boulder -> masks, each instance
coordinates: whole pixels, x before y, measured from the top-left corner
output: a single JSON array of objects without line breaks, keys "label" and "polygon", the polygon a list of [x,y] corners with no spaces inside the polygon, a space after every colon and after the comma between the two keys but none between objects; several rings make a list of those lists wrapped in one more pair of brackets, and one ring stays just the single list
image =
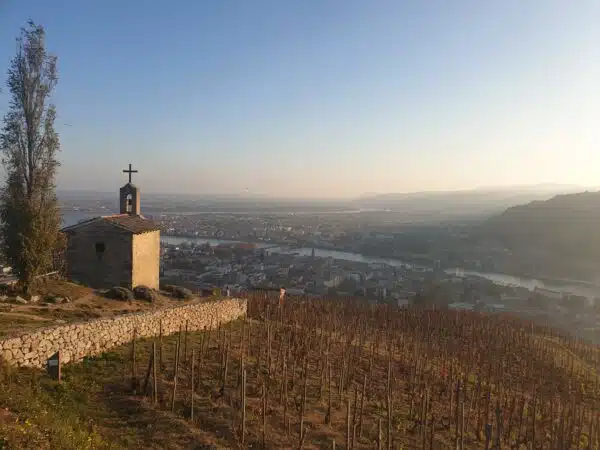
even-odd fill
[{"label": "boulder", "polygon": [[180,286],[172,285],[163,285],[163,290],[169,293],[173,297],[184,300],[185,299],[190,299],[194,296],[191,290]]},{"label": "boulder", "polygon": [[20,296],[16,296],[15,298],[15,302],[19,304],[28,304],[28,301],[23,298]]},{"label": "boulder", "polygon": [[156,292],[152,289],[146,286],[141,285],[134,288],[133,292],[135,299],[143,300],[151,303],[155,302],[157,297]]},{"label": "boulder", "polygon": [[132,291],[126,288],[118,286],[115,286],[108,290],[105,295],[109,298],[125,301],[130,301],[134,299],[134,296]]}]

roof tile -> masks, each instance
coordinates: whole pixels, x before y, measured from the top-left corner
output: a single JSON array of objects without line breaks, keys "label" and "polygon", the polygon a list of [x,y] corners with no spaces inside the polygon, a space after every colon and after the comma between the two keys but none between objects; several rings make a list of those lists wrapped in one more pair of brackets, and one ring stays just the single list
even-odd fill
[{"label": "roof tile", "polygon": [[104,219],[135,234],[143,233],[147,232],[160,230],[159,225],[155,222],[142,216],[123,214],[122,215],[108,216],[104,217]]},{"label": "roof tile", "polygon": [[160,230],[160,226],[155,222],[142,216],[138,216],[126,214],[119,214],[115,215],[98,217],[88,220],[79,223],[65,228],[62,231],[66,232],[101,220],[104,220],[126,231],[136,234]]}]

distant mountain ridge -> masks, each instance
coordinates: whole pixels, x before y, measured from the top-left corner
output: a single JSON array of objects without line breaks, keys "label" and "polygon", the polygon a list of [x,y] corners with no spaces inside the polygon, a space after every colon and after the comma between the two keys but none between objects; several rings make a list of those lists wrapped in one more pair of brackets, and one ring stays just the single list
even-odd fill
[{"label": "distant mountain ridge", "polygon": [[405,193],[394,193],[371,195],[361,197],[352,202],[356,207],[365,208],[389,209],[395,211],[405,211],[457,216],[464,215],[491,215],[500,213],[509,207],[530,202],[536,200],[547,200],[558,194],[578,192],[586,189],[575,185],[544,184],[539,185],[512,187],[490,187],[453,191],[428,191]]}]

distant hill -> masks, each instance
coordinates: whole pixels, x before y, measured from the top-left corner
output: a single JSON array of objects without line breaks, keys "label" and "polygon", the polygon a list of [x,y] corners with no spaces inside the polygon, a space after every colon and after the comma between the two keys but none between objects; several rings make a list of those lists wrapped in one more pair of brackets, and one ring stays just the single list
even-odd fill
[{"label": "distant hill", "polygon": [[586,192],[563,195],[558,195],[546,201],[534,201],[527,204],[511,207],[502,213],[489,219],[475,229],[473,235],[479,242],[487,241],[500,243],[514,252],[515,257],[533,259],[540,265],[551,265],[557,267],[577,268],[577,274],[583,266],[597,267],[600,262],[600,191]]},{"label": "distant hill", "polygon": [[482,215],[491,215],[500,213],[508,207],[537,200],[547,200],[558,194],[578,192],[584,190],[580,186],[553,184],[542,184],[542,185],[507,187],[491,187],[454,191],[432,191],[405,193],[373,194],[364,195],[354,201],[354,206],[365,209],[385,209],[441,216]]}]

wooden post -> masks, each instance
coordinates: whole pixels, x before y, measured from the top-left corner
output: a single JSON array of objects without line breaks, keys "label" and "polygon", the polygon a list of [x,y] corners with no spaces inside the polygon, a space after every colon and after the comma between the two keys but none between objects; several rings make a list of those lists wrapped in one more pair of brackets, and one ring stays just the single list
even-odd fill
[{"label": "wooden post", "polygon": [[184,345],[184,349],[183,360],[186,365],[187,363],[187,358],[188,330],[188,322],[186,319],[185,326]]},{"label": "wooden post", "polygon": [[[532,408],[533,409],[533,413],[532,434],[532,449],[536,449],[536,408],[537,398],[538,397],[534,396]],[[578,450],[579,449],[580,441],[578,441],[577,446]],[[581,430],[581,426],[580,425],[579,430]]]},{"label": "wooden post", "polygon": [[435,427],[434,429],[435,423],[435,417],[432,413],[432,417],[431,420],[429,424],[430,428],[429,443],[429,449],[432,450],[434,449],[434,437]]},{"label": "wooden post", "polygon": [[392,399],[391,376],[391,351],[388,360],[388,366],[387,391],[387,444],[388,450],[392,450]]},{"label": "wooden post", "polygon": [[240,356],[240,360],[239,365],[240,369],[239,370],[236,378],[238,378],[238,386],[240,389],[240,395],[241,393],[241,389],[242,375],[245,367],[244,360],[244,356],[243,351],[241,351]]},{"label": "wooden post", "polygon": [[461,404],[460,418],[461,422],[461,429],[459,445],[460,450],[464,450],[464,445],[465,425],[465,417],[464,404],[464,400]]},{"label": "wooden post", "polygon": [[181,338],[182,330],[180,325],[180,327],[177,341],[176,342],[176,352],[174,366],[174,374],[179,364],[180,353],[181,347]]},{"label": "wooden post", "polygon": [[595,414],[593,410],[590,413],[589,431],[588,438],[588,445],[587,450],[592,450],[594,447],[594,442],[595,438],[594,433],[594,420]]},{"label": "wooden post", "polygon": [[495,416],[496,414],[496,436],[495,449],[500,450],[501,432],[500,408],[498,401],[496,403]]},{"label": "wooden post", "polygon": [[242,392],[243,392],[241,404],[242,419],[241,436],[241,441],[243,446],[245,444],[246,422],[246,370],[243,371],[242,378]]},{"label": "wooden post", "polygon": [[492,428],[491,424],[487,423],[485,425],[485,450],[490,450],[490,445],[492,434]]},{"label": "wooden post", "polygon": [[303,393],[301,402],[300,419],[300,447],[302,447],[303,436],[304,430],[304,416],[306,404],[307,390],[308,379],[307,370],[307,359],[305,356],[304,363],[304,374]]},{"label": "wooden post", "polygon": [[224,362],[222,374],[222,378],[221,395],[225,396],[226,384],[228,371],[229,357],[229,345],[226,345],[225,347]]},{"label": "wooden post", "polygon": [[325,423],[328,424],[331,422],[332,406],[332,387],[331,383],[332,379],[332,371],[331,364],[332,363],[328,362],[328,405],[325,419]]},{"label": "wooden post", "polygon": [[162,320],[160,320],[159,325],[159,352],[160,364],[161,370],[164,370],[163,351],[163,333]]},{"label": "wooden post", "polygon": [[284,361],[283,383],[283,412],[284,424],[287,420],[287,416],[288,398],[288,393],[287,360],[287,355]]},{"label": "wooden post", "polygon": [[176,394],[178,375],[179,362],[179,358],[178,356],[179,354],[180,342],[178,339],[176,346],[176,357],[175,362],[174,377],[174,381],[172,394],[172,398],[171,411],[174,412],[175,408]]},{"label": "wooden post", "polygon": [[382,450],[383,449],[382,442],[382,420],[380,417],[378,420],[378,431],[377,444],[377,448],[378,450]]},{"label": "wooden post", "polygon": [[460,389],[461,387],[460,382],[458,379],[456,387],[456,395],[455,418],[455,449],[458,450],[460,449],[460,415],[459,417],[460,411]]},{"label": "wooden post", "polygon": [[191,376],[190,409],[190,419],[193,423],[194,419],[194,404],[195,384],[195,375],[194,371],[195,361],[195,351],[196,350],[192,349],[191,356]]},{"label": "wooden post", "polygon": [[270,376],[271,374],[271,360],[272,362],[271,355],[271,323],[267,321],[267,371]]},{"label": "wooden post", "polygon": [[427,428],[427,418],[428,410],[427,412],[428,403],[428,399],[427,397],[428,391],[426,390],[423,395],[422,401],[421,416],[421,449],[425,450],[426,446]]},{"label": "wooden post", "polygon": [[132,365],[132,389],[133,395],[136,395],[138,386],[137,374],[136,365],[136,337],[137,331],[135,328],[133,332],[132,347],[132,353],[131,357]]},{"label": "wooden post", "polygon": [[350,450],[351,435],[350,418],[351,414],[350,409],[351,411],[351,402],[349,398],[348,398],[346,403],[347,403],[346,425],[346,448]]},{"label": "wooden post", "polygon": [[[156,362],[153,366],[153,404],[157,405],[158,399],[158,383],[157,370],[157,366]],[[153,342],[152,346],[153,356],[153,360],[156,361],[157,350],[156,349],[156,342]]]},{"label": "wooden post", "polygon": [[262,387],[262,448],[265,449],[266,447],[266,422],[267,402],[267,397],[266,384],[267,383],[263,382]]},{"label": "wooden post", "polygon": [[144,379],[144,383],[142,393],[144,396],[148,395],[148,389],[150,377],[152,369],[154,362],[153,353],[149,355],[149,360],[147,369],[146,374]]},{"label": "wooden post", "polygon": [[359,433],[358,434],[360,439],[362,437],[363,423],[363,419],[364,403],[366,392],[367,376],[365,373],[363,380],[363,385],[362,389],[360,405],[359,420],[358,425],[359,429]]},{"label": "wooden post", "polygon": [[354,449],[355,441],[356,429],[358,424],[357,420],[358,400],[358,388],[355,384],[354,389],[354,402],[353,406],[352,427],[352,432],[351,449]]},{"label": "wooden post", "polygon": [[301,429],[301,438],[299,444],[298,450],[302,450],[306,437],[308,429],[306,426],[302,431]]}]

